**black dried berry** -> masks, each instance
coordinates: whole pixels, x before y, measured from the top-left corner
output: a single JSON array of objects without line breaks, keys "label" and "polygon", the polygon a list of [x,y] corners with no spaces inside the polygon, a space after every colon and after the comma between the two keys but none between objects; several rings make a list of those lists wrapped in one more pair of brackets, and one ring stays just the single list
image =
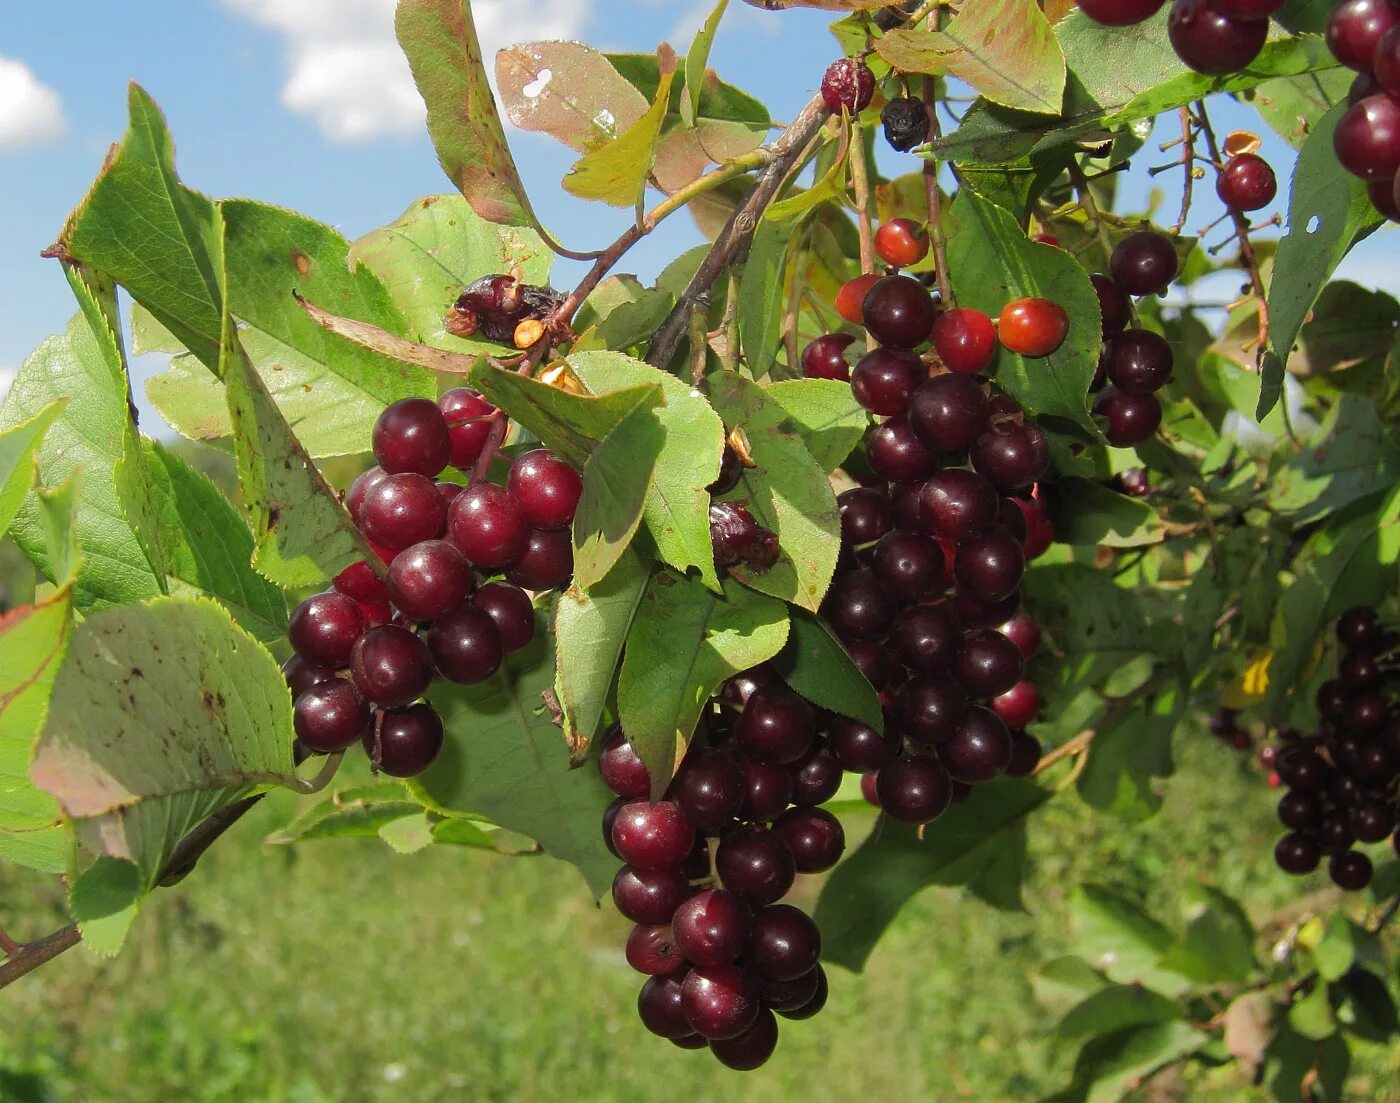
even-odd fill
[{"label": "black dried berry", "polygon": [[890,100],[882,111],[882,122],[886,139],[895,150],[905,152],[924,142],[928,138],[929,122],[926,107],[922,99],[912,98]]},{"label": "black dried berry", "polygon": [[497,274],[480,278],[467,287],[452,306],[444,320],[446,331],[460,337],[470,337],[478,333],[490,340],[506,343],[513,342],[517,325],[527,319],[544,319],[562,303],[562,296],[550,287],[524,284],[510,275]]}]

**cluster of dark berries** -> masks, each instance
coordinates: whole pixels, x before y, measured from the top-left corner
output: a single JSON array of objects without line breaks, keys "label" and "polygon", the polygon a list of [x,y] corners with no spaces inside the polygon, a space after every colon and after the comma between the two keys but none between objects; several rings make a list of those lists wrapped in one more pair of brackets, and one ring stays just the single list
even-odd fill
[{"label": "cluster of dark berries", "polygon": [[1155,433],[1162,420],[1162,406],[1155,393],[1170,380],[1174,361],[1170,345],[1161,335],[1132,325],[1131,297],[1163,292],[1176,276],[1179,262],[1172,240],[1154,230],[1141,230],[1128,235],[1116,244],[1110,258],[1110,274],[1094,273],[1091,278],[1101,309],[1104,344],[1091,390],[1099,391],[1093,411],[1103,419],[1106,439],[1115,447],[1129,447],[1143,442]]},{"label": "cluster of dark berries", "polygon": [[347,508],[381,563],[356,562],[336,576],[332,589],[304,600],[291,617],[288,633],[296,654],[283,668],[294,698],[294,726],[299,740],[310,752],[333,753],[361,740],[377,769],[395,776],[416,776],[434,760],[444,739],[440,716],[420,699],[436,676],[467,685],[492,677],[506,654],[526,645],[534,634],[534,610],[527,590],[547,590],[567,583],[573,571],[570,526],[583,485],[577,471],[544,449],[525,453],[511,465],[505,487],[482,481],[468,486],[436,478],[450,465],[469,470],[480,455],[496,411],[476,393],[461,387],[447,392],[436,403],[426,398],[404,399],[386,408],[374,426],[372,444],[378,464],[355,480],[346,497]]},{"label": "cluster of dark berries", "polygon": [[1323,683],[1316,697],[1321,729],[1310,737],[1285,729],[1272,763],[1286,790],[1278,802],[1278,818],[1290,831],[1275,847],[1275,861],[1286,873],[1305,874],[1317,869],[1323,855],[1328,855],[1328,872],[1338,887],[1355,892],[1369,885],[1373,869],[1369,856],[1353,847],[1358,843],[1378,843],[1390,836],[1396,852],[1400,854],[1400,831],[1396,831],[1400,805],[1400,708],[1395,690],[1400,689],[1400,668],[1394,663],[1400,635],[1385,631],[1373,607],[1358,606],[1343,614],[1335,628],[1343,651],[1336,678]]},{"label": "cluster of dark berries", "polygon": [[1208,728],[1211,735],[1238,750],[1248,750],[1252,745],[1253,741],[1248,731],[1239,724],[1239,714],[1235,709],[1221,708],[1209,719]]},{"label": "cluster of dark berries", "polygon": [[1339,121],[1333,136],[1336,156],[1347,171],[1366,181],[1369,196],[1376,209],[1392,221],[1400,222],[1400,0],[1343,0],[1332,12],[1325,37],[1332,52],[1343,65],[1358,71],[1349,94],[1349,108]]},{"label": "cluster of dark berries", "polygon": [[444,318],[444,327],[448,333],[465,338],[480,334],[488,339],[525,348],[535,343],[544,332],[544,320],[562,303],[562,296],[552,288],[526,284],[510,275],[497,274],[480,278],[465,289]]},{"label": "cluster of dark berries", "polygon": [[846,846],[840,821],[819,805],[835,796],[845,769],[862,769],[890,748],[874,729],[814,708],[764,666],[731,678],[704,714],[695,737],[662,800],[650,803],[651,778],[619,727],[608,731],[597,756],[600,773],[617,797],[602,817],[605,842],[625,864],[614,878],[612,894],[620,913],[636,924],[626,943],[627,962],[649,978],[639,992],[638,1011],[645,1028],[683,1048],[708,1048],[723,1063],[740,1071],[759,1067],[771,1056],[779,1037],[775,1014],[803,1020],[819,1012],[827,1000],[827,981],[819,960],[822,940],[815,922],[799,908],[781,902],[800,873],[819,873],[836,865]]},{"label": "cluster of dark berries", "polygon": [[[1210,75],[1225,75],[1245,69],[1259,54],[1268,35],[1269,18],[1286,0],[1173,0],[1168,21],[1169,40],[1181,61],[1193,70]],[[1139,23],[1155,15],[1167,0],[1079,0],[1079,7],[1092,21],[1111,26],[1124,26]]]}]

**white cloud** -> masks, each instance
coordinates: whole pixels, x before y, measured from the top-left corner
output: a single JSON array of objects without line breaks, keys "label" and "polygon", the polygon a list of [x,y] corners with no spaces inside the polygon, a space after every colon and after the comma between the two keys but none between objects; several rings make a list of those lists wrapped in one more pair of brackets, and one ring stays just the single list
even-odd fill
[{"label": "white cloud", "polygon": [[0,56],[0,154],[43,143],[62,135],[67,125],[60,98],[55,91],[37,79],[30,68],[22,62]]},{"label": "white cloud", "polygon": [[0,366],[0,400],[6,395],[17,374],[17,369],[12,367]]},{"label": "white cloud", "polygon": [[[281,100],[293,112],[311,117],[331,142],[352,143],[390,135],[413,134],[423,125],[424,109],[406,62],[396,42],[393,27],[395,0],[220,0],[226,7],[253,21],[278,31],[285,38],[287,73]],[[576,36],[588,18],[592,0],[477,0],[471,5],[489,71],[495,51],[514,42]]]}]

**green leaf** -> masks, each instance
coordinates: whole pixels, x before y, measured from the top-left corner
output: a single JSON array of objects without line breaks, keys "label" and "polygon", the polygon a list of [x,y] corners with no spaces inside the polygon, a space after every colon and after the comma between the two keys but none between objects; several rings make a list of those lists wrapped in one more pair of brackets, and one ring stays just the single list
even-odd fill
[{"label": "green leaf", "polygon": [[850,142],[860,138],[843,131],[841,146],[822,176],[809,188],[804,190],[795,190],[788,197],[770,205],[764,213],[765,220],[781,222],[796,219],[828,201],[838,201],[845,195],[846,183],[846,166]]},{"label": "green leaf", "polygon": [[1345,67],[1264,81],[1246,97],[1269,126],[1292,147],[1301,148],[1320,119],[1335,105],[1346,100],[1355,73]]},{"label": "green leaf", "polygon": [[32,416],[0,431],[0,534],[8,529],[34,480],[35,474],[34,454],[45,434],[67,404],[68,398],[56,398]]},{"label": "green leaf", "polygon": [[187,352],[185,346],[142,305],[133,301],[130,312],[131,353],[136,356],[152,353],[165,353],[175,355]]},{"label": "green leaf", "polygon": [[1167,996],[1178,996],[1190,986],[1185,978],[1159,967],[1158,962],[1174,941],[1171,931],[1127,899],[1100,885],[1086,883],[1075,887],[1070,894],[1070,912],[1074,928],[1076,952],[1101,969],[1112,980],[1122,984],[1142,984]]},{"label": "green leaf", "polygon": [[965,885],[999,908],[1019,908],[1024,855],[1025,818],[1052,795],[1031,781],[1008,779],[974,792],[969,800],[951,808],[923,830],[887,819],[830,875],[813,914],[823,934],[823,959],[860,972],[882,934],[908,900],[929,885]]},{"label": "green leaf", "polygon": [[1127,1028],[1180,1020],[1181,1013],[1175,1002],[1151,990],[1137,986],[1113,985],[1095,992],[1073,1008],[1063,1017],[1056,1028],[1057,1036],[1068,1041],[1104,1034]]},{"label": "green leaf", "polygon": [[1318,1103],[1319,1099],[1339,1103],[1345,1098],[1344,1089],[1350,1069],[1350,1053],[1346,1039],[1339,1033],[1333,1033],[1318,1042],[1283,1024],[1269,1050],[1267,1084],[1271,1099],[1281,1103]]},{"label": "green leaf", "polygon": [[1029,240],[1010,213],[964,187],[952,207],[948,262],[959,306],[974,307],[995,318],[1009,301],[1025,297],[1048,297],[1063,306],[1071,324],[1065,342],[1047,357],[1027,358],[1001,348],[995,368],[997,383],[1031,414],[1058,417],[1075,424],[1094,441],[1100,433],[1086,411],[1086,395],[1096,367],[1101,341],[1101,317],[1097,296],[1083,268],[1064,250]]},{"label": "green leaf", "polygon": [[645,505],[652,488],[654,470],[665,445],[667,436],[652,407],[640,405],[622,420],[590,455],[583,469],[583,487],[572,528],[575,585],[586,588],[602,581],[627,549],[642,520]]},{"label": "green leaf", "polygon": [[814,379],[793,379],[767,384],[764,393],[783,408],[790,424],[821,467],[830,473],[840,466],[862,439],[871,421],[870,415],[857,402],[848,383],[840,380]]},{"label": "green leaf", "polygon": [[508,656],[495,677],[474,687],[438,683],[428,696],[442,716],[447,736],[442,752],[426,772],[408,783],[410,792],[433,809],[450,816],[474,813],[502,827],[537,839],[544,851],[579,868],[595,897],[606,891],[618,864],[603,844],[597,825],[611,796],[594,768],[571,769],[569,750],[542,697],[552,686],[555,666],[551,641],[544,624],[538,621],[533,643]]},{"label": "green leaf", "polygon": [[663,561],[683,572],[695,566],[705,584],[718,593],[720,586],[713,559],[708,520],[709,493],[705,488],[718,477],[725,436],[724,424],[702,395],[686,383],[639,360],[616,353],[590,352],[570,356],[568,363],[580,380],[593,392],[601,394],[637,385],[661,385],[665,403],[654,410],[666,435],[645,504],[645,523]]},{"label": "green leaf", "polygon": [[773,657],[782,649],[789,632],[785,606],[728,581],[720,598],[698,582],[664,571],[653,576],[637,610],[628,636],[617,688],[619,719],[629,741],[650,773],[654,797],[663,793],[684,753],[706,702],[725,679]]},{"label": "green leaf", "polygon": [[1143,701],[1134,702],[1132,707],[1120,708],[1105,722],[1100,722],[1093,745],[1078,779],[1078,793],[1089,805],[1132,822],[1141,821],[1154,813],[1161,804],[1161,796],[1152,781],[1172,773],[1171,738],[1189,705],[1189,696],[1182,686],[1169,684]]},{"label": "green leaf", "polygon": [[1115,1103],[1137,1088],[1156,1070],[1173,1063],[1200,1049],[1210,1041],[1210,1035],[1184,1022],[1174,1021],[1138,1027],[1091,1041],[1082,1051],[1075,1065],[1074,1083],[1087,1090],[1086,1103]]},{"label": "green leaf", "polygon": [[571,747],[587,743],[596,734],[629,629],[649,580],[647,565],[641,554],[629,548],[605,578],[583,591],[576,582],[558,598],[554,613],[554,633],[556,644],[556,670],[555,689],[564,719],[564,733]]},{"label": "green leaf", "polygon": [[142,884],[140,870],[130,861],[103,856],[77,878],[72,887],[69,899],[70,908],[78,923],[84,944],[101,956],[110,957],[119,953],[148,888]]},{"label": "green leaf", "polygon": [[877,693],[855,665],[845,649],[822,621],[800,610],[792,610],[791,627],[786,644],[773,660],[773,665],[786,682],[803,697],[823,708],[857,720],[879,731],[883,731],[884,717]]},{"label": "green leaf", "polygon": [[1268,494],[1271,507],[1298,525],[1315,520],[1363,498],[1385,490],[1400,481],[1400,450],[1369,400],[1345,394],[1329,410],[1326,418],[1302,451],[1293,456],[1270,480]]},{"label": "green leaf", "polygon": [[160,598],[147,603],[96,613],[77,628],[58,678],[30,775],[38,786],[55,797],[85,843],[96,852],[137,864],[144,887],[151,887],[178,840],[204,817],[268,784],[293,784],[291,703],[277,661],[213,602]]},{"label": "green leaf", "polygon": [[154,511],[158,518],[173,592],[194,596],[202,594],[219,600],[242,628],[266,643],[280,642],[287,632],[287,604],[282,590],[252,570],[253,538],[246,521],[213,483],[157,442],[142,440]]},{"label": "green leaf", "polygon": [[1304,1037],[1317,1041],[1323,1040],[1337,1031],[1336,1017],[1331,998],[1330,987],[1326,982],[1319,980],[1304,995],[1296,999],[1289,1010],[1288,1021],[1293,1030]]},{"label": "green leaf", "polygon": [[505,369],[497,368],[483,361],[470,373],[469,380],[483,394],[568,462],[581,468],[593,450],[629,415],[639,408],[651,409],[663,401],[662,387],[651,382],[594,395],[577,395]]},{"label": "green leaf", "polygon": [[1104,976],[1081,958],[1071,955],[1065,955],[1051,960],[1033,970],[1028,979],[1037,1003],[1051,1011],[1065,1014],[1094,994],[1111,986]]},{"label": "green leaf", "polygon": [[656,153],[656,146],[668,108],[671,86],[677,63],[674,51],[664,43],[657,51],[660,83],[652,104],[640,118],[610,142],[587,153],[573,165],[562,184],[566,191],[582,199],[600,200],[616,207],[634,207],[641,202]]},{"label": "green leaf", "polygon": [[376,838],[384,825],[413,814],[423,817],[423,806],[411,798],[401,782],[382,780],[376,783],[338,790],[307,808],[288,824],[269,835],[264,841],[273,845],[334,838]]},{"label": "green leaf", "polygon": [[1330,918],[1321,940],[1311,952],[1319,976],[1326,981],[1340,980],[1351,968],[1356,959],[1359,930],[1344,913],[1336,912]]},{"label": "green leaf", "polygon": [[501,101],[511,122],[524,130],[547,133],[581,154],[601,147],[635,124],[648,111],[650,99],[637,90],[602,53],[578,42],[525,42],[497,52],[495,70]]},{"label": "green leaf", "polygon": [[434,838],[430,817],[420,808],[415,811],[387,821],[380,826],[377,835],[397,853],[405,855],[416,853],[433,844]]},{"label": "green leaf", "polygon": [[833,576],[839,549],[839,519],[833,491],[824,470],[796,434],[788,430],[786,410],[756,384],[733,372],[717,372],[708,377],[712,404],[729,429],[743,428],[756,466],[744,469],[738,487],[727,496],[745,505],[760,525],[778,535],[783,557],[769,570],[760,573],[742,565],[731,568],[731,575],[750,587],[816,612]]},{"label": "green leaf", "polygon": [[[627,350],[642,343],[654,333],[674,305],[675,294],[661,288],[647,289],[633,276],[614,276],[602,281],[580,308],[574,324],[575,330],[582,335],[574,347],[577,352],[599,347],[611,350]],[[590,329],[594,331],[590,337],[584,338]],[[595,342],[592,346],[585,344],[585,340]]]},{"label": "green leaf", "polygon": [[1188,886],[1187,893],[1191,897],[1190,920],[1186,931],[1161,959],[1161,966],[1203,985],[1242,983],[1251,978],[1257,969],[1254,953],[1254,928],[1239,903],[1223,893],[1204,885]]},{"label": "green leaf", "polygon": [[1066,82],[1066,62],[1049,21],[1034,0],[986,1],[962,7],[942,31],[894,29],[876,41],[876,51],[898,71],[949,74],[965,82],[985,99],[1012,109],[1059,115]]},{"label": "green leaf", "polygon": [[1365,184],[1345,171],[1336,160],[1332,136],[1347,104],[1339,103],[1316,123],[1296,162],[1290,190],[1287,230],[1278,245],[1268,296],[1271,356],[1266,357],[1255,420],[1262,420],[1281,397],[1284,367],[1305,320],[1329,277],[1352,246],[1375,229],[1381,220],[1367,197]]},{"label": "green leaf", "polygon": [[1097,483],[1079,479],[1065,479],[1062,484],[1061,508],[1053,515],[1055,539],[1066,544],[1099,545],[1120,548],[1137,547],[1159,543],[1166,538],[1166,525],[1155,509],[1142,500],[1130,497]]},{"label": "green leaf", "polygon": [[782,341],[783,323],[787,306],[786,279],[788,246],[800,223],[793,221],[774,221],[762,220],[755,231],[739,288],[737,320],[744,357],[754,376],[759,377],[771,370]]},{"label": "green leaf", "polygon": [[442,168],[479,216],[491,222],[523,226],[537,223],[506,140],[485,70],[470,4],[467,0],[400,0],[395,17],[395,31],[428,111],[428,128]]},{"label": "green leaf", "polygon": [[446,333],[443,317],[465,288],[482,274],[517,272],[526,283],[546,284],[554,256],[536,232],[528,228],[493,224],[477,214],[461,195],[441,194],[416,199],[397,220],[356,240],[349,248],[348,264],[364,263],[379,279],[417,341],[456,352],[499,353],[499,345],[482,337],[464,339]]},{"label": "green leaf", "polygon": [[699,114],[705,77],[711,48],[721,20],[727,8],[728,0],[720,0],[696,35],[686,56],[684,70],[685,86],[680,105],[680,115],[687,127],[695,127]]}]

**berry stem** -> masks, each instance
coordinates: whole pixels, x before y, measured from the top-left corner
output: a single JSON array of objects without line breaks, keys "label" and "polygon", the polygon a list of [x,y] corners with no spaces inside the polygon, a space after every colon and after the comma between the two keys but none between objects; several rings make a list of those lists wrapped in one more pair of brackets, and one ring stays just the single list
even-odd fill
[{"label": "berry stem", "polygon": [[1097,734],[1096,729],[1086,729],[1059,746],[1043,755],[1032,773],[1038,775],[1064,759],[1087,751]]},{"label": "berry stem", "polygon": [[1181,127],[1182,161],[1184,168],[1184,176],[1182,196],[1178,219],[1171,229],[1172,234],[1180,234],[1186,225],[1192,201],[1196,158],[1194,147],[1195,133],[1191,113],[1188,107],[1183,106],[1179,111]]},{"label": "berry stem", "polygon": [[19,946],[13,951],[8,950],[4,962],[0,964],[0,989],[3,989],[78,943],[82,937],[76,923],[72,923],[37,940]]},{"label": "berry stem", "polygon": [[[503,411],[498,410],[494,416],[490,432],[473,469],[470,480],[473,484],[483,481],[505,438],[509,420]],[[531,346],[516,368],[517,373],[529,377],[542,360],[551,345],[551,328],[547,327],[543,335]],[[378,747],[376,727],[376,748]]]},{"label": "berry stem", "polygon": [[738,320],[738,306],[741,288],[741,266],[736,264],[729,269],[729,286],[723,322],[723,329],[725,340],[722,362],[725,370],[737,371],[739,367],[741,342]]},{"label": "berry stem", "polygon": [[[938,182],[938,159],[931,152],[926,154],[923,169],[929,231],[935,264],[935,273],[943,308],[950,309],[956,305],[949,277],[947,259],[947,244],[941,214],[942,197]],[[940,135],[936,106],[939,89],[936,77],[924,76],[924,99],[929,118],[929,130],[930,144],[936,143]]]},{"label": "berry stem", "polygon": [[861,273],[869,273],[875,270],[871,207],[871,192],[863,129],[857,119],[851,119],[848,132],[850,146],[849,170],[857,216]]}]

